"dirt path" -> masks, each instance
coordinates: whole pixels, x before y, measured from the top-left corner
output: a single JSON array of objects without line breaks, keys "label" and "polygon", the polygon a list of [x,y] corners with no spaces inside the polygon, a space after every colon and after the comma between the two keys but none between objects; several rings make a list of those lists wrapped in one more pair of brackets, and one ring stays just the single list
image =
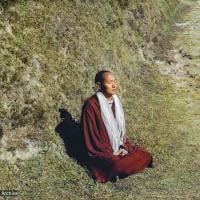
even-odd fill
[{"label": "dirt path", "polygon": [[178,101],[184,105],[185,109],[185,121],[178,126],[183,133],[183,141],[181,141],[182,146],[179,151],[175,153],[172,162],[177,163],[172,168],[173,172],[169,172],[163,180],[169,187],[169,183],[174,186],[167,189],[171,194],[167,197],[171,196],[174,199],[200,199],[200,1],[195,2],[191,3],[193,5],[191,11],[185,16],[183,20],[174,24],[175,28],[173,34],[175,34],[176,38],[173,45],[173,49],[168,51],[168,60],[164,61],[157,61],[161,73],[169,77],[169,81],[173,83],[177,91],[177,95]]}]

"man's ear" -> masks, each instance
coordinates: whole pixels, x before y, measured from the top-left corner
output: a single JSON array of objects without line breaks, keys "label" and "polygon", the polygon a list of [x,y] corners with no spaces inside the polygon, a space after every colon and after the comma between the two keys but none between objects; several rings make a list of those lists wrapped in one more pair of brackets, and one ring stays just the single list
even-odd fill
[{"label": "man's ear", "polygon": [[95,92],[98,92],[101,88],[101,84],[102,83],[98,82],[96,83],[94,88]]}]

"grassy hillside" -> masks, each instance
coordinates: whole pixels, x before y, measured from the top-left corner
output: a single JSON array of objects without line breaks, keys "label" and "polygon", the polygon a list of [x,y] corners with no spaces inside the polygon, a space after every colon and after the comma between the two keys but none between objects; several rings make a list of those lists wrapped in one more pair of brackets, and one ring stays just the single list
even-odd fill
[{"label": "grassy hillside", "polygon": [[[95,73],[101,69],[110,69],[116,74],[120,85],[119,92],[125,110],[128,136],[136,142],[147,147],[160,162],[166,161],[178,146],[176,140],[181,134],[173,134],[176,127],[176,122],[181,120],[182,108],[176,100],[174,90],[165,77],[160,75],[154,61],[158,58],[163,57],[165,48],[169,44],[168,31],[171,23],[183,5],[174,0],[148,0],[143,1],[137,0],[101,0],[97,1],[91,0],[59,0],[55,1],[47,0],[23,0],[9,1],[1,0],[0,25],[0,118],[1,155],[0,168],[2,175],[0,182],[0,188],[8,188],[19,189],[22,199],[123,199],[128,196],[129,184],[136,179],[138,184],[144,184],[140,180],[140,175],[129,178],[116,187],[110,183],[103,185],[94,183],[83,168],[65,154],[63,140],[53,131],[60,121],[58,109],[65,108],[79,121],[81,106],[85,99],[93,93],[93,81]],[[16,158],[17,152],[27,151],[27,140],[36,143],[39,153],[27,159]]]}]

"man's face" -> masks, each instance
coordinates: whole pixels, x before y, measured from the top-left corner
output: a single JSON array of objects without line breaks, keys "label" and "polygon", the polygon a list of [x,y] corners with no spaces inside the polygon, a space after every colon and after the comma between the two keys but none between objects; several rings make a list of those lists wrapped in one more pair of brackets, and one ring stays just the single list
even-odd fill
[{"label": "man's face", "polygon": [[108,72],[107,72],[103,74],[103,80],[101,84],[101,88],[103,93],[108,97],[110,97],[116,93],[117,85],[116,79],[115,77],[112,73]]}]

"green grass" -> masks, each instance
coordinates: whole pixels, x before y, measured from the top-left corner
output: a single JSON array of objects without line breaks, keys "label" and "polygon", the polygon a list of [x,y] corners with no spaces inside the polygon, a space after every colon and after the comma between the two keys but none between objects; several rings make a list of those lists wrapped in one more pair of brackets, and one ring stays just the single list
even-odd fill
[{"label": "green grass", "polygon": [[[18,189],[20,199],[119,199],[184,199],[192,199],[197,190],[198,174],[195,164],[188,165],[196,159],[191,155],[197,151],[192,149],[183,158],[184,150],[188,150],[185,142],[189,140],[194,141],[188,135],[190,125],[185,124],[185,129],[181,124],[191,117],[183,99],[188,95],[175,90],[166,77],[161,76],[154,62],[155,59],[164,57],[165,48],[170,48],[169,39],[173,38],[169,34],[171,24],[184,5],[171,0],[149,1],[130,0],[106,1],[69,1],[65,0],[51,1],[39,0],[41,1],[19,0],[17,1],[2,1],[0,4],[5,10],[0,16],[0,94],[0,103],[1,147],[2,153],[9,152],[11,157],[10,161],[0,160],[0,189]],[[137,143],[143,145],[153,153],[158,165],[156,170],[148,170],[144,173],[131,176],[117,183],[96,184],[88,175],[87,171],[64,153],[64,145],[59,136],[55,134],[54,129],[60,121],[58,111],[60,107],[66,108],[79,121],[82,102],[93,93],[93,81],[96,71],[103,68],[110,69],[116,74],[119,84],[119,94],[125,109],[128,136]],[[43,151],[27,160],[15,160],[13,156],[16,150],[26,148],[25,138],[38,142]],[[193,131],[195,135],[198,129],[197,124]]]}]

